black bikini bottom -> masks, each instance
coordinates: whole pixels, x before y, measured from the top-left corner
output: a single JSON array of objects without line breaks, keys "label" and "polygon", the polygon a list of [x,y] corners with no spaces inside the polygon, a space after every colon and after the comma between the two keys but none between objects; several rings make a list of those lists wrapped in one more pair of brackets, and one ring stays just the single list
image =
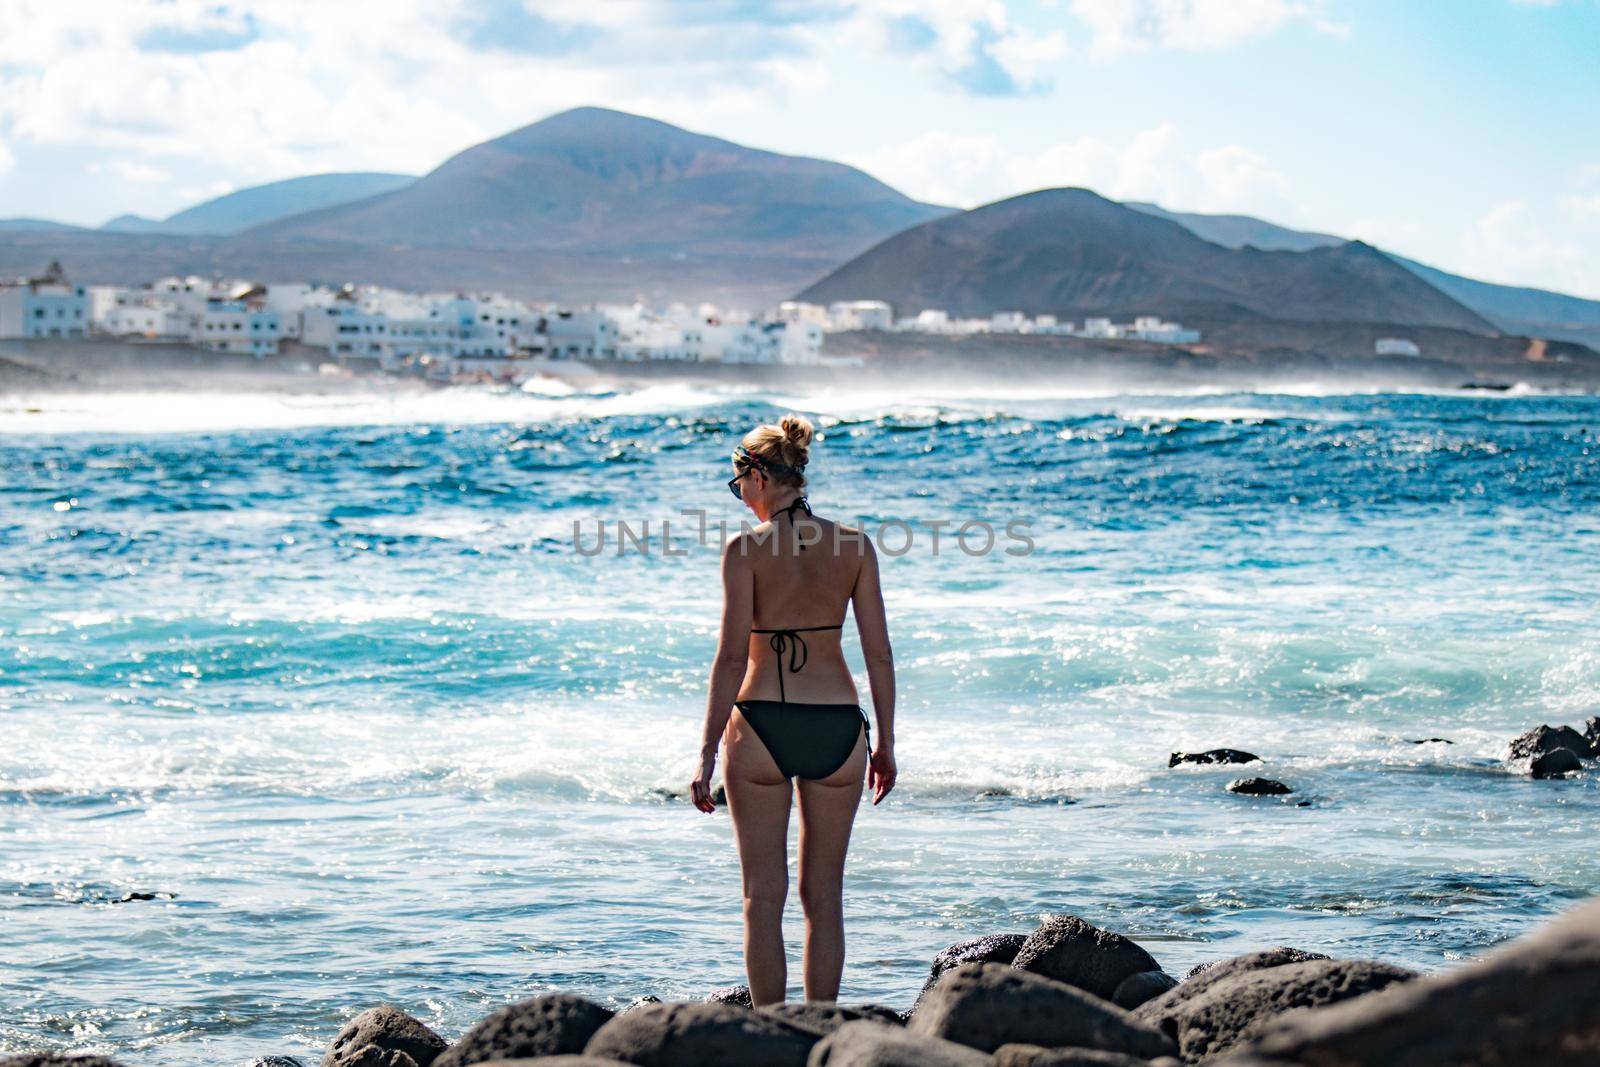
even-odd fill
[{"label": "black bikini bottom", "polygon": [[817,704],[763,700],[745,700],[736,705],[775,761],[781,773],[787,778],[824,779],[838,771],[848,760],[863,729],[870,731],[865,714],[859,706],[846,704]]}]

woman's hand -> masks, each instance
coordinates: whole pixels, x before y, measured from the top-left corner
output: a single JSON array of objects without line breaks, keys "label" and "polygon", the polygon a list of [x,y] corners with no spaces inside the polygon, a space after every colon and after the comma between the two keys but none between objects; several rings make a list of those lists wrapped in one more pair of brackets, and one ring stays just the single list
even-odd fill
[{"label": "woman's hand", "polygon": [[880,746],[871,753],[868,771],[868,784],[873,796],[872,802],[875,806],[884,799],[894,787],[897,775],[897,768],[892,747]]},{"label": "woman's hand", "polygon": [[712,796],[710,784],[716,761],[715,752],[702,756],[697,774],[691,781],[689,791],[691,801],[696,808],[705,813],[714,813],[716,809]]}]

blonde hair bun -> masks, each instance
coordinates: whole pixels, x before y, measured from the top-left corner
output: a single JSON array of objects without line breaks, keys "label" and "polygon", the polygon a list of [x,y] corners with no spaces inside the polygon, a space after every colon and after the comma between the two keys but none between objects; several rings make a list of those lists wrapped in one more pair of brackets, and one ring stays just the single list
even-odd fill
[{"label": "blonde hair bun", "polygon": [[812,441],[814,434],[814,428],[810,420],[799,414],[789,413],[780,419],[778,425],[788,442],[799,449],[807,449]]}]

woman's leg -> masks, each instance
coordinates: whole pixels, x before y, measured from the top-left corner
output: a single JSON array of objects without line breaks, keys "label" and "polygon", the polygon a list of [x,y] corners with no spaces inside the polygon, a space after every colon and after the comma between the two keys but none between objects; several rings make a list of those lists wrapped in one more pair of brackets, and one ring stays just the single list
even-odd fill
[{"label": "woman's leg", "polygon": [[753,1001],[757,1006],[784,1001],[786,991],[786,963],[781,924],[788,886],[787,832],[792,788],[763,744],[737,709],[732,714],[725,735],[725,784],[742,868],[745,962]]},{"label": "woman's leg", "polygon": [[852,826],[861,798],[867,761],[865,732],[846,763],[828,779],[798,780],[800,818],[799,865],[799,890],[806,921],[806,931],[803,964],[805,998],[809,1001],[835,1001],[838,995],[844,959],[842,892],[843,871]]}]

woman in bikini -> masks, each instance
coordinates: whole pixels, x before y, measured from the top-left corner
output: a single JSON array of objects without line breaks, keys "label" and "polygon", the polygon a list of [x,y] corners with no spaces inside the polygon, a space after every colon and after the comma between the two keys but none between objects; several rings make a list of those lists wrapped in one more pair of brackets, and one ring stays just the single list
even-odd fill
[{"label": "woman in bikini", "polygon": [[[761,522],[728,541],[721,560],[724,597],[721,633],[711,674],[699,768],[690,786],[691,801],[703,812],[715,811],[710,786],[720,741],[726,752],[725,785],[742,868],[745,960],[752,999],[757,1006],[785,1000],[787,973],[781,923],[788,887],[787,835],[791,796],[799,792],[799,893],[806,923],[803,962],[804,997],[811,1002],[837,1000],[844,957],[842,878],[849,838],[866,779],[877,804],[894,788],[894,670],[875,551],[861,532],[813,515],[805,497],[805,467],[814,430],[808,420],[793,414],[749,432],[734,454],[731,489]],[[853,605],[875,710],[876,733],[870,729],[840,645],[846,605]]]}]

